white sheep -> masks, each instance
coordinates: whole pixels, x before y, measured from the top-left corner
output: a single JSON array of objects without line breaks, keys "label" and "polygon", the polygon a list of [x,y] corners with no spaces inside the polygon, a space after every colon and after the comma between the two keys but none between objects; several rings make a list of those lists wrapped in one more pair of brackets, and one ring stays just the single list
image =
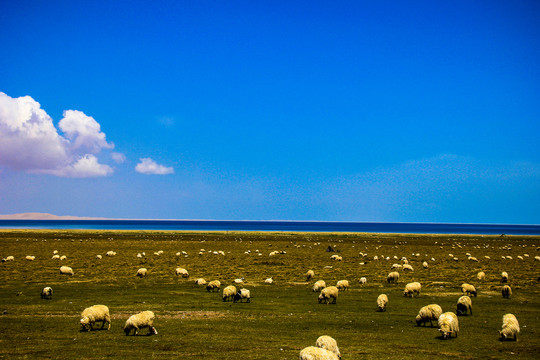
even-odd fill
[{"label": "white sheep", "polygon": [[205,279],[203,278],[199,278],[195,280],[195,284],[198,285],[206,285],[207,283]]},{"label": "white sheep", "polygon": [[437,321],[442,313],[442,307],[437,304],[431,304],[425,306],[421,308],[417,316],[416,315],[416,320],[417,326],[424,325],[429,321],[431,326],[433,326],[433,321]]},{"label": "white sheep", "polygon": [[387,277],[387,282],[390,283],[398,283],[399,277],[399,273],[396,271],[392,272],[390,272]]},{"label": "white sheep", "polygon": [[453,333],[456,338],[459,331],[459,322],[457,316],[452,312],[447,312],[440,315],[438,321],[438,325],[439,329],[438,330],[441,334],[443,339],[448,339]]},{"label": "white sheep", "polygon": [[349,281],[347,280],[339,280],[336,285],[336,287],[339,289],[337,290],[343,291],[349,289]]},{"label": "white sheep", "polygon": [[28,255],[24,258],[29,261],[33,261],[35,260],[35,256],[32,256]]},{"label": "white sheep", "polygon": [[510,286],[508,285],[504,285],[502,289],[502,297],[505,298],[510,298],[512,294],[512,290]]},{"label": "white sheep", "polygon": [[180,268],[180,267],[175,269],[175,273],[177,276],[181,276],[183,278],[187,278],[189,277],[189,273],[188,272],[185,268]]},{"label": "white sheep", "polygon": [[422,264],[423,268],[426,269],[429,267],[429,263],[428,265],[427,261],[424,261]]},{"label": "white sheep", "polygon": [[341,358],[341,356],[336,340],[331,337],[327,335],[321,335],[316,341],[316,347],[327,350],[334,353],[338,358]]},{"label": "white sheep", "polygon": [[219,291],[221,287],[221,284],[219,280],[214,280],[209,282],[206,288],[207,291],[213,291],[211,292],[218,291]]},{"label": "white sheep", "polygon": [[233,299],[236,294],[237,290],[235,286],[231,285],[229,285],[223,289],[222,298],[224,302],[228,300],[233,300]]},{"label": "white sheep", "polygon": [[41,293],[41,298],[46,299],[52,299],[53,293],[53,289],[50,287],[44,287]]},{"label": "white sheep", "polygon": [[520,331],[520,329],[519,324],[517,319],[514,315],[509,313],[504,315],[503,318],[502,330],[498,332],[500,335],[502,340],[506,340],[512,337],[513,337],[516,342],[517,340],[517,335]]},{"label": "white sheep", "polygon": [[309,346],[301,350],[299,356],[299,360],[339,360],[340,358],[334,353],[325,349],[313,346]]},{"label": "white sheep", "polygon": [[14,261],[14,256],[10,256],[12,255],[8,256],[7,257],[2,259],[2,262],[5,262]]},{"label": "white sheep", "polygon": [[379,311],[381,312],[386,311],[386,307],[388,303],[388,298],[386,294],[380,294],[377,299],[378,312]]},{"label": "white sheep", "polygon": [[409,264],[404,264],[403,267],[403,271],[409,270],[407,271],[414,271],[413,267]]},{"label": "white sheep", "polygon": [[268,277],[270,278],[265,279],[264,283],[267,284],[273,284],[273,277]]},{"label": "white sheep", "polygon": [[61,266],[60,269],[60,274],[73,276],[74,274],[74,273],[71,267],[65,266]]},{"label": "white sheep", "polygon": [[147,335],[153,335],[157,334],[157,330],[153,327],[153,323],[155,316],[152,311],[143,311],[128,318],[123,329],[127,337],[133,329],[134,331],[133,335],[138,335],[138,331],[144,328],[148,328],[148,332]]},{"label": "white sheep", "polygon": [[60,258],[61,262],[62,261],[67,259],[67,256],[66,255],[62,255]]},{"label": "white sheep", "polygon": [[86,331],[88,330],[92,330],[95,322],[102,322],[102,330],[107,322],[108,324],[108,331],[111,326],[111,320],[108,307],[104,305],[94,305],[94,306],[87,308],[82,312],[80,322],[82,329]]},{"label": "white sheep", "polygon": [[326,285],[325,281],[321,280],[319,280],[315,282],[312,288],[313,293],[314,292],[317,292],[321,290],[326,287]]},{"label": "white sheep", "polygon": [[359,280],[359,284],[363,285],[367,283],[367,278],[365,277],[361,277]]},{"label": "white sheep", "polygon": [[315,276],[315,274],[313,270],[308,270],[306,274],[307,281],[308,281]]},{"label": "white sheep", "polygon": [[501,282],[505,283],[508,282],[508,273],[504,271],[503,271],[501,275]]},{"label": "white sheep", "polygon": [[470,296],[471,295],[477,296],[477,292],[476,288],[472,285],[470,284],[464,283],[461,285],[461,289],[462,293],[463,293]]},{"label": "white sheep", "polygon": [[339,291],[337,287],[333,286],[323,288],[318,298],[318,302],[321,303],[323,302],[327,304],[332,303],[332,304],[336,304],[338,296]]},{"label": "white sheep", "polygon": [[137,270],[136,276],[142,278],[142,277],[146,277],[148,272],[149,271],[145,268],[141,268]]},{"label": "white sheep", "polygon": [[97,260],[102,259],[102,255],[98,254],[97,256],[96,254],[96,259],[99,259]]},{"label": "white sheep", "polygon": [[239,290],[238,290],[234,296],[233,302],[235,303],[241,301],[239,302],[243,302],[244,298],[249,304],[250,300],[250,290],[243,288]]},{"label": "white sheep", "polygon": [[406,284],[404,291],[404,296],[407,296],[414,297],[414,294],[416,294],[418,298],[420,296],[421,288],[421,284],[418,282],[413,282],[411,283]]},{"label": "white sheep", "polygon": [[57,254],[53,255],[51,259],[55,260],[59,260],[60,258],[61,257]]},{"label": "white sheep", "polygon": [[243,278],[238,278],[233,280],[234,283],[237,284],[242,284],[244,283],[244,279],[246,278],[241,277]]},{"label": "white sheep", "polygon": [[480,281],[484,281],[485,279],[485,273],[484,271],[480,271],[479,273],[478,271],[477,278]]},{"label": "white sheep", "polygon": [[478,262],[478,259],[475,257],[469,256],[468,259],[469,261]]},{"label": "white sheep", "polygon": [[391,266],[391,270],[397,269],[395,270],[401,270],[402,266],[402,265],[396,263]]},{"label": "white sheep", "polygon": [[111,250],[106,252],[106,256],[107,256],[111,257],[116,255],[116,252],[115,252]]},{"label": "white sheep", "polygon": [[466,295],[464,295],[459,298],[457,302],[457,315],[466,315],[468,311],[472,316],[472,301],[470,297]]}]

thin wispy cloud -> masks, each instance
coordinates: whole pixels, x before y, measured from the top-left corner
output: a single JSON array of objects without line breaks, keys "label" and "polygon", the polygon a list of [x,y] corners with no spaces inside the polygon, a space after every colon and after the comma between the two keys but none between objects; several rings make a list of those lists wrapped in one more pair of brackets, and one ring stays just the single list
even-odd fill
[{"label": "thin wispy cloud", "polygon": [[110,174],[114,171],[108,165],[100,164],[96,156],[103,149],[114,149],[114,144],[106,141],[106,135],[100,130],[100,125],[96,120],[80,111],[74,110],[66,110],[58,125],[65,135],[59,134],[51,118],[32,97],[28,96],[13,98],[0,91],[0,166],[5,166],[13,169],[27,172],[48,174],[61,177],[90,177],[105,176]]},{"label": "thin wispy cloud", "polygon": [[111,154],[111,158],[117,163],[120,164],[125,162],[126,161],[126,157],[124,154],[116,152],[112,152]]},{"label": "thin wispy cloud", "polygon": [[168,167],[158,164],[150,158],[141,158],[139,163],[136,165],[135,170],[140,173],[148,175],[152,174],[155,175],[165,175],[174,173],[173,167]]}]

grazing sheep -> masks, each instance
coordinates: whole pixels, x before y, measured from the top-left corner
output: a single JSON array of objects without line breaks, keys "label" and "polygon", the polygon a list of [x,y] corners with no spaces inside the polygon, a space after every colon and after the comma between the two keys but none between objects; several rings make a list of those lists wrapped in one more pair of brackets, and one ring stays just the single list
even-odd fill
[{"label": "grazing sheep", "polygon": [[501,282],[505,283],[508,282],[508,273],[504,271],[505,272],[502,272],[501,276],[502,278],[501,277]]},{"label": "grazing sheep", "polygon": [[387,282],[390,283],[398,283],[399,277],[399,273],[396,271],[392,272],[390,272],[387,277]]},{"label": "grazing sheep", "polygon": [[314,277],[315,275],[314,271],[312,270],[308,270],[308,272],[306,274],[307,281],[308,281]]},{"label": "grazing sheep", "polygon": [[391,266],[391,270],[397,269],[395,270],[401,270],[402,266],[402,265],[396,263]]},{"label": "grazing sheep", "polygon": [[108,251],[106,252],[106,256],[107,256],[111,257],[116,255],[116,252],[115,252],[111,250],[112,251]]},{"label": "grazing sheep", "polygon": [[65,266],[61,266],[60,269],[60,274],[73,276],[74,274],[74,273],[71,267]]},{"label": "grazing sheep", "polygon": [[136,276],[141,278],[147,276],[148,270],[145,268],[141,268],[137,270]]},{"label": "grazing sheep", "polygon": [[334,353],[338,358],[341,358],[341,356],[336,340],[329,336],[325,335],[319,337],[316,341],[316,347],[327,350]]},{"label": "grazing sheep", "polygon": [[471,295],[477,296],[477,291],[474,286],[466,283],[464,283],[461,285],[461,289],[462,293],[463,293],[470,296]]},{"label": "grazing sheep", "polygon": [[60,258],[61,262],[62,261],[67,259],[67,256],[66,255],[62,255]]},{"label": "grazing sheep", "polygon": [[29,261],[33,261],[35,260],[35,256],[29,256],[29,255],[24,258]]},{"label": "grazing sheep", "polygon": [[57,254],[53,255],[51,259],[55,260],[59,260],[60,258],[61,257]]},{"label": "grazing sheep", "polygon": [[249,304],[250,300],[250,290],[243,288],[239,290],[238,290],[234,296],[233,302],[235,303],[239,301],[242,302],[243,302],[244,298]]},{"label": "grazing sheep", "polygon": [[97,260],[102,259],[102,255],[98,254],[97,256],[96,254],[96,259],[99,259]]},{"label": "grazing sheep", "polygon": [[207,283],[205,279],[203,278],[199,278],[195,280],[195,284],[198,285],[206,285]]},{"label": "grazing sheep", "polygon": [[409,264],[404,264],[403,267],[403,271],[409,270],[407,271],[414,271],[413,267]]},{"label": "grazing sheep", "polygon": [[267,284],[272,284],[273,282],[273,278],[271,277],[266,279],[265,279],[264,283]]},{"label": "grazing sheep", "polygon": [[50,287],[44,287],[41,293],[41,298],[44,299],[52,299],[53,293],[53,289]]},{"label": "grazing sheep", "polygon": [[134,330],[133,335],[138,335],[138,331],[144,328],[148,328],[148,332],[147,335],[153,335],[158,334],[156,330],[153,326],[153,321],[155,317],[154,313],[151,311],[143,311],[128,318],[123,329],[127,337],[133,329]]},{"label": "grazing sheep", "polygon": [[80,322],[81,326],[84,331],[92,330],[95,322],[102,322],[102,330],[107,322],[108,324],[108,331],[111,326],[111,320],[108,307],[104,305],[94,305],[94,306],[87,308],[82,312]]},{"label": "grazing sheep", "polygon": [[7,257],[2,259],[2,262],[5,262],[14,261],[14,256],[7,256]]},{"label": "grazing sheep", "polygon": [[416,320],[417,326],[424,325],[429,321],[431,326],[433,326],[433,321],[437,321],[442,313],[442,308],[437,304],[431,304],[421,308],[417,316],[416,315]]},{"label": "grazing sheep", "polygon": [[485,273],[484,271],[480,271],[479,273],[478,271],[477,278],[480,281],[484,281],[485,279]]},{"label": "grazing sheep", "polygon": [[509,299],[512,294],[512,290],[510,286],[508,285],[504,285],[502,289],[502,296],[503,298],[507,298]]},{"label": "grazing sheep", "polygon": [[343,291],[349,289],[349,281],[347,280],[339,280],[336,285],[336,287],[339,289],[337,290]]},{"label": "grazing sheep", "polygon": [[451,312],[447,312],[440,315],[438,321],[438,327],[439,327],[438,331],[441,332],[442,338],[446,340],[453,334],[454,334],[456,338],[459,331],[459,322],[457,316]]},{"label": "grazing sheep", "polygon": [[365,277],[361,277],[359,280],[359,284],[363,285],[367,283],[367,278]]},{"label": "grazing sheep", "polygon": [[179,267],[180,268],[176,268],[175,273],[177,276],[181,276],[183,278],[188,278],[189,276],[189,274],[187,270]]},{"label": "grazing sheep", "polygon": [[340,358],[334,353],[325,349],[313,346],[302,349],[299,355],[299,360],[339,360]]},{"label": "grazing sheep", "polygon": [[386,294],[380,294],[377,299],[377,301],[378,311],[381,312],[386,311],[386,307],[388,302],[388,298]]},{"label": "grazing sheep", "polygon": [[234,282],[236,284],[242,284],[244,283],[244,279],[243,277],[241,278],[234,279],[233,283]]},{"label": "grazing sheep", "polygon": [[232,285],[225,287],[222,294],[222,298],[224,302],[229,300],[233,300],[234,297],[237,291],[236,287]]},{"label": "grazing sheep", "polygon": [[418,282],[414,282],[406,284],[404,291],[404,296],[414,297],[414,294],[416,294],[418,298],[420,296],[421,288],[421,284]]},{"label": "grazing sheep", "polygon": [[457,315],[466,315],[468,311],[472,316],[472,301],[470,297],[466,295],[464,295],[459,298],[457,302]]},{"label": "grazing sheep", "polygon": [[428,264],[427,261],[424,261],[422,264],[423,268],[426,269],[430,266]]},{"label": "grazing sheep", "polygon": [[501,337],[501,340],[506,340],[512,337],[514,338],[514,341],[517,341],[517,335],[520,331],[520,329],[519,324],[517,319],[514,315],[509,313],[504,315],[503,318],[502,330],[499,333]]},{"label": "grazing sheep", "polygon": [[336,304],[338,296],[339,291],[337,287],[333,286],[323,288],[318,298],[318,302],[321,303],[325,302],[323,303],[330,304],[328,303]]},{"label": "grazing sheep", "polygon": [[317,292],[321,290],[326,287],[325,281],[321,280],[319,280],[315,282],[312,288],[312,290],[313,292]]},{"label": "grazing sheep", "polygon": [[220,290],[221,284],[219,280],[214,280],[209,282],[206,288],[207,291],[212,291],[212,292]]},{"label": "grazing sheep", "polygon": [[58,254],[58,250],[54,250],[53,253],[54,254]]}]

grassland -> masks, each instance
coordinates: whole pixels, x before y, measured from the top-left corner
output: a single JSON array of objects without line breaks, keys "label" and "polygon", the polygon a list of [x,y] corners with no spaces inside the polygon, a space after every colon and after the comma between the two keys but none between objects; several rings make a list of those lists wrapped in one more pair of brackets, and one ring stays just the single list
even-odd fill
[{"label": "grassland", "polygon": [[[297,359],[301,349],[314,343],[318,336],[326,334],[336,338],[344,359],[383,359],[484,358],[489,359],[538,358],[540,351],[540,330],[538,323],[540,312],[539,288],[540,262],[533,258],[539,254],[540,238],[523,236],[482,236],[218,232],[178,232],[50,231],[0,230],[0,257],[14,256],[16,261],[0,263],[0,358],[81,359],[173,358],[224,359]],[[445,311],[454,311],[463,281],[475,285],[480,294],[473,301],[473,315],[460,317],[460,332],[458,338],[442,341],[436,328],[416,327],[414,319],[420,307],[432,303],[439,303]],[[252,303],[222,303],[220,294],[208,292],[192,283],[197,276],[231,285],[234,278],[245,278],[245,287],[251,290]],[[343,278],[351,281],[351,290],[340,293],[337,305],[320,305],[304,275],[309,268],[316,272],[315,280],[322,279],[329,285]],[[112,317],[111,331],[80,332],[79,319],[82,309],[95,304],[109,305]],[[143,310],[154,310],[158,336],[125,336],[122,330],[125,321],[130,315]],[[521,323],[521,333],[517,341],[500,342],[498,336],[503,314],[513,312]],[[385,281],[395,257],[407,257],[414,268],[414,272],[401,272],[399,285],[389,285]],[[418,280],[423,286],[421,298],[403,298],[404,284]],[[503,270],[509,273],[513,294],[511,299],[502,299],[500,275]],[[381,293],[388,293],[389,301],[387,312],[376,312],[376,298]],[[45,285],[54,288],[53,300],[42,300],[39,294]],[[191,278],[185,279],[174,276],[174,269],[180,266],[189,270]],[[76,274],[72,277],[59,275],[60,265],[71,266]],[[329,245],[333,246],[344,259],[340,262],[330,260]],[[147,267],[150,275],[141,279],[134,276],[139,267]],[[62,261],[51,259],[54,249],[68,258]],[[486,281],[476,280],[477,271],[486,271]],[[467,261],[466,252],[478,258],[479,262]],[[264,285],[264,279],[273,276],[274,285]],[[358,278],[367,277],[367,285],[359,286]],[[118,252],[114,257],[104,256],[109,249]],[[35,261],[24,261],[25,255],[36,255]],[[268,256],[274,250],[287,252],[274,256]],[[187,251],[188,257],[174,255],[180,251]],[[392,259],[373,261],[375,255]],[[138,252],[146,252],[146,258],[135,257]],[[429,268],[423,270],[421,263],[428,260]],[[161,257],[153,254],[159,250],[163,250]],[[453,261],[449,254],[453,254],[460,261]],[[211,253],[223,250],[224,256]],[[201,248],[206,250],[204,255],[198,255]],[[501,259],[509,254],[513,259]],[[104,255],[97,261],[96,254]]]}]

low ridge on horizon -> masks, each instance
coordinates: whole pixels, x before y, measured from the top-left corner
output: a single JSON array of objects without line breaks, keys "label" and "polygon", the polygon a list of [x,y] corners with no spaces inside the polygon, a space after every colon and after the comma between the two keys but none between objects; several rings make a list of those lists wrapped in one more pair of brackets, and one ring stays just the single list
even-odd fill
[{"label": "low ridge on horizon", "polygon": [[104,220],[109,219],[102,217],[85,217],[66,215],[56,215],[48,213],[32,212],[26,212],[24,213],[8,214],[4,215],[0,215],[0,220]]}]

